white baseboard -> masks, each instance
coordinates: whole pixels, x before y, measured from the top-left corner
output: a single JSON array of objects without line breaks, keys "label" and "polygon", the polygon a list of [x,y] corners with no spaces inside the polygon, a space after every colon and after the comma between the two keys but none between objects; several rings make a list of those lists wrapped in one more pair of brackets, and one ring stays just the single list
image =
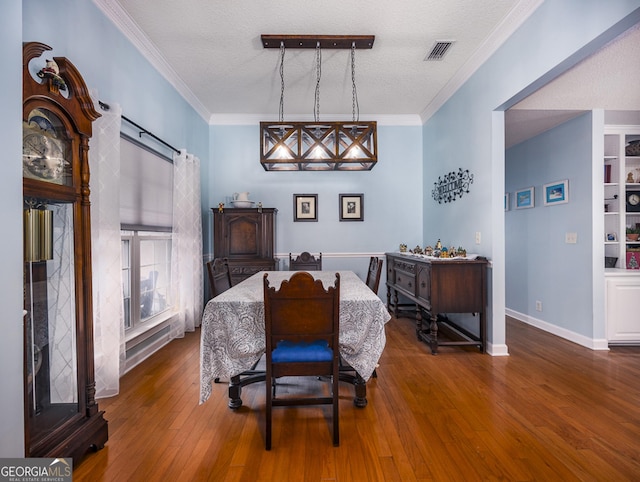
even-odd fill
[{"label": "white baseboard", "polygon": [[593,339],[539,319],[507,308],[505,308],[505,314],[513,318],[545,331],[577,344],[593,350],[609,350],[607,339]]},{"label": "white baseboard", "polygon": [[509,356],[508,347],[506,344],[493,344],[487,341],[486,353],[492,356]]}]

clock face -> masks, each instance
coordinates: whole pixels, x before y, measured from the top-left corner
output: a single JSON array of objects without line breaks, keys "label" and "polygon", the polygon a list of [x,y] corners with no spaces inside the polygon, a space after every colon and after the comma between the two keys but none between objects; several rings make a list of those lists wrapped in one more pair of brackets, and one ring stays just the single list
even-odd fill
[{"label": "clock face", "polygon": [[[23,177],[30,178],[64,185],[70,165],[65,156],[65,144],[57,134],[57,130],[49,118],[52,114],[47,116],[43,110],[37,109],[32,111],[27,122],[23,123]],[[58,120],[54,117],[54,122]]]},{"label": "clock face", "polygon": [[640,191],[626,191],[626,210],[630,212],[640,212]]}]

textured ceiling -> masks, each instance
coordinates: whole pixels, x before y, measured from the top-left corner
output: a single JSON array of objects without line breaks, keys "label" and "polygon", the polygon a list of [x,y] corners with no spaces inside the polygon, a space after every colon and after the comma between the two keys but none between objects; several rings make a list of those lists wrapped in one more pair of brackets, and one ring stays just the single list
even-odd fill
[{"label": "textured ceiling", "polygon": [[[455,91],[540,4],[543,0],[407,0],[392,2],[385,0],[326,0],[311,2],[296,0],[261,1],[181,0],[154,0],[153,4],[140,0],[92,0],[98,6],[202,116],[210,123],[246,122],[249,117],[255,120],[277,120],[280,96],[279,53],[277,49],[263,49],[260,34],[376,35],[373,49],[356,51],[356,79],[360,118],[385,122],[386,115],[394,123],[420,124],[439,108]],[[506,112],[506,143],[508,147],[540,133],[585,111],[595,108],[640,111],[640,30],[637,26]],[[288,49],[285,58],[284,120],[312,120],[316,79],[314,51]],[[325,49],[322,54],[322,74],[320,88],[320,119],[350,119],[352,114],[352,90],[349,51]],[[424,61],[435,42],[444,40],[455,41],[443,61]]]},{"label": "textured ceiling", "polygon": [[[278,49],[263,49],[260,34],[376,35],[373,49],[356,51],[356,83],[361,116],[413,116],[417,122],[446,99],[456,83],[461,84],[530,14],[543,0],[406,0],[393,2],[388,0],[326,0],[318,1],[282,0],[267,2],[260,0],[227,1],[213,0],[155,0],[151,3],[138,0],[93,0],[169,79],[209,122],[227,120],[233,116],[268,115],[277,120],[280,95],[279,54]],[[316,79],[314,50],[289,50],[285,54],[284,120],[306,120],[313,112]],[[352,113],[352,89],[349,50],[324,50],[322,54],[322,75],[320,89],[320,120],[325,115],[342,115],[350,120]],[[434,43],[440,40],[454,40],[454,44],[442,61],[424,61]]]}]

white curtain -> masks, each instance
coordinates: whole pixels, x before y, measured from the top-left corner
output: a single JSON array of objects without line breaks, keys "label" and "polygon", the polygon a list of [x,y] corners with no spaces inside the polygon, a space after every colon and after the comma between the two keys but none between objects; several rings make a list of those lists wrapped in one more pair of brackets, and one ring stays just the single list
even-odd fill
[{"label": "white curtain", "polygon": [[120,144],[121,106],[112,104],[107,112],[99,108],[96,101],[96,109],[102,116],[93,123],[93,133],[90,143],[89,156],[90,172],[93,299],[94,345],[95,376],[96,382],[96,398],[110,397],[119,394],[119,379],[125,368],[125,346],[120,223],[119,201],[120,179]]},{"label": "white curtain", "polygon": [[177,318],[171,327],[171,338],[183,337],[186,331],[194,331],[196,326],[200,324],[203,306],[203,299],[202,222],[200,196],[200,160],[183,149],[179,154],[174,154],[173,224],[172,247],[172,302],[177,311]]}]

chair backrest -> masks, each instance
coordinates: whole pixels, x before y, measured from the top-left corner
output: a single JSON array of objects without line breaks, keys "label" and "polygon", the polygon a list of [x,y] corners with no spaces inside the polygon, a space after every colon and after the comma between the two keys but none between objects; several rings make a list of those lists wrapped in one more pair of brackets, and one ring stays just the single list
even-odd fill
[{"label": "chair backrest", "polygon": [[319,253],[319,257],[317,258],[305,251],[303,252],[294,259],[291,253],[289,255],[289,270],[296,271],[305,271],[322,270],[322,253]]},{"label": "chair backrest", "polygon": [[375,293],[377,294],[379,286],[381,272],[383,264],[383,260],[376,257],[371,257],[370,260],[366,281],[367,286]]},{"label": "chair backrest", "polygon": [[229,268],[227,258],[215,258],[215,259],[206,263],[207,267],[210,288],[211,298],[217,296],[232,287],[231,274]]},{"label": "chair backrest", "polygon": [[280,341],[286,341],[297,343],[303,342],[309,343],[323,339],[333,351],[334,362],[338,360],[339,354],[339,309],[340,275],[336,273],[335,284],[325,289],[321,280],[315,280],[311,274],[306,272],[297,272],[292,275],[290,279],[282,282],[279,291],[274,287],[270,287],[267,273],[263,276],[264,292],[265,324],[267,363],[270,363],[270,354]]}]

